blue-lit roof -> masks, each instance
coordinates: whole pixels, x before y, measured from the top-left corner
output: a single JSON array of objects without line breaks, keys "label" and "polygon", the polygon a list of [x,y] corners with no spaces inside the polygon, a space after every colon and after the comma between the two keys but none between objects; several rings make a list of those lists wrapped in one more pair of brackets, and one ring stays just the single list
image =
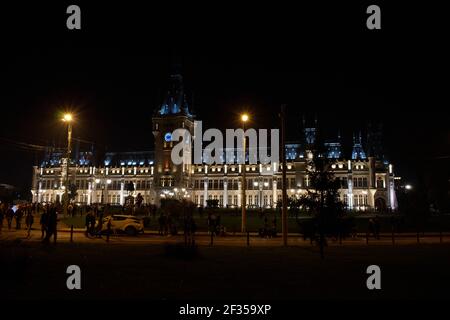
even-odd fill
[{"label": "blue-lit roof", "polygon": [[[65,158],[65,154],[61,152],[48,152],[41,163],[41,167],[52,166],[58,166],[62,164],[62,159]],[[93,153],[91,152],[79,152],[78,154],[74,154],[72,153],[71,161],[70,162],[71,164],[75,164],[75,163],[81,166],[88,166],[93,164]]]},{"label": "blue-lit roof", "polygon": [[184,92],[182,75],[178,74],[174,74],[170,76],[170,81],[168,90],[164,99],[159,109],[158,110],[158,114],[162,116],[168,115],[181,114],[185,114],[189,116],[193,116],[192,115],[189,110],[189,106],[187,102]]},{"label": "blue-lit roof", "polygon": [[105,154],[104,164],[107,166],[140,166],[153,165],[154,157],[154,151],[139,151],[137,152],[111,152]]}]

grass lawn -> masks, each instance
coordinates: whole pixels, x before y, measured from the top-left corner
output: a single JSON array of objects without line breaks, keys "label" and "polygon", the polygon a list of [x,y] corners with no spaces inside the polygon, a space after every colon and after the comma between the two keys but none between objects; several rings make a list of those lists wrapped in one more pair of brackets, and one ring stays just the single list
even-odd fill
[{"label": "grass lawn", "polygon": [[[445,232],[450,231],[450,215],[446,215],[441,217],[430,217],[424,227],[419,230],[427,232],[439,232],[441,228]],[[225,227],[228,233],[239,232],[241,228],[241,217],[240,213],[238,215],[230,214],[221,214],[221,222]],[[247,219],[248,230],[251,232],[256,232],[264,226],[264,219],[254,212],[249,212]],[[85,228],[85,216],[77,216],[75,217],[64,218],[60,220],[69,227],[73,224],[75,228]],[[299,217],[299,220],[291,216],[288,220],[288,226],[289,232],[295,233],[300,232],[299,222],[304,221],[308,217]],[[368,228],[368,217],[355,217],[356,230],[362,233],[366,232]],[[197,224],[198,231],[207,231],[207,215],[201,217],[196,214],[194,218]],[[416,232],[416,226],[412,221],[404,220],[400,227],[400,232]],[[381,232],[391,232],[391,218],[380,216]],[[148,223],[146,227],[147,230],[158,230],[159,226],[158,221],[158,217],[149,217]],[[277,230],[281,233],[281,218],[277,216]],[[270,227],[272,225],[273,215],[268,215],[268,221]],[[182,226],[182,221],[177,221],[178,229],[181,230]]]}]

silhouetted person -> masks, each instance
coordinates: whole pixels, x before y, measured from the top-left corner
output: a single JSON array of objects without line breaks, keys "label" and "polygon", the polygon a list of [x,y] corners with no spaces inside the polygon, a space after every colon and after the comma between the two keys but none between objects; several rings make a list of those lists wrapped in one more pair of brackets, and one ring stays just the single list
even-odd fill
[{"label": "silhouetted person", "polygon": [[195,242],[194,241],[194,237],[196,230],[196,224],[192,216],[188,216],[185,220],[185,229],[187,244],[189,246],[193,246]]},{"label": "silhouetted person", "polygon": [[12,208],[12,207],[11,205],[7,211],[6,215],[8,226],[8,230],[11,230],[13,217],[14,217],[14,212]]},{"label": "silhouetted person", "polygon": [[213,213],[209,213],[208,216],[208,223],[209,231],[214,235],[218,234],[217,233],[217,219],[215,215]]},{"label": "silhouetted person", "polygon": [[170,232],[170,235],[176,235],[177,233],[177,229],[176,225],[173,221],[171,216],[169,214],[167,217],[167,225],[166,230],[168,227],[168,232]]},{"label": "silhouetted person", "polygon": [[45,239],[44,238],[45,243],[49,243],[50,241],[51,236],[53,236],[54,243],[56,244],[57,238],[57,211],[55,206],[52,206],[49,211],[48,221],[47,226],[48,224],[48,228],[47,233]]},{"label": "silhouetted person", "polygon": [[[100,213],[99,215],[96,235],[99,237],[101,237],[101,233],[103,226],[103,213]],[[95,225],[95,221],[94,219],[94,223]],[[111,220],[112,219],[108,220],[111,221]]]},{"label": "silhouetted person", "polygon": [[90,218],[89,225],[90,232],[92,235],[95,231],[96,218],[95,216],[91,216]]},{"label": "silhouetted person", "polygon": [[32,226],[34,222],[34,218],[32,212],[30,211],[28,211],[26,217],[25,216],[25,221],[27,229],[27,236],[30,237],[31,231]]},{"label": "silhouetted person", "polygon": [[85,219],[86,235],[87,237],[90,233],[90,222],[92,215],[93,215],[91,211],[89,211],[86,215]]},{"label": "silhouetted person", "polygon": [[85,218],[86,236],[91,235],[94,233],[95,229],[95,217],[92,211],[89,211],[86,216]]},{"label": "silhouetted person", "polygon": [[158,231],[159,235],[164,235],[165,227],[165,218],[163,214],[161,213],[159,218],[158,219],[159,229]]},{"label": "silhouetted person", "polygon": [[23,214],[24,209],[21,207],[19,207],[16,212],[15,214],[16,224],[16,229],[19,230],[21,229],[21,224],[23,216],[24,212]]},{"label": "silhouetted person", "polygon": [[42,214],[40,218],[41,232],[41,239],[45,239],[44,238],[46,235],[48,228],[48,222],[49,210],[49,206],[47,206]]}]

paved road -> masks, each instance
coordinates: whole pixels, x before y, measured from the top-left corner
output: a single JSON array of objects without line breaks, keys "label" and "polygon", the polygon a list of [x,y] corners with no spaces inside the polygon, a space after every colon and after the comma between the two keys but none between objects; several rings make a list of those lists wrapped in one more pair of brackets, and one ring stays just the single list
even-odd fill
[{"label": "paved road", "polygon": [[[146,244],[184,243],[184,235],[172,236],[161,236],[154,233],[136,236],[116,235],[112,235],[108,242],[106,236],[98,237],[87,237],[81,230],[77,230],[73,235],[73,242],[82,243]],[[371,237],[367,240],[364,235],[344,240],[341,242],[329,239],[328,246],[359,246],[376,245],[393,246],[391,234],[382,234],[379,241]],[[0,234],[0,241],[8,241],[37,242],[41,241],[41,234],[40,230],[32,230],[29,237],[26,230],[5,230],[4,228]],[[247,246],[247,237],[240,235],[231,235],[227,236],[213,237],[213,245],[230,246]],[[281,237],[271,238],[272,239],[261,238],[255,235],[250,235],[249,240],[250,246],[282,246],[282,241]],[[417,244],[417,239],[416,234],[402,234],[404,235],[395,237],[394,245],[406,245]],[[291,234],[288,239],[289,245],[294,246],[311,246],[311,242],[302,238],[295,234]],[[419,242],[425,244],[441,244],[441,239],[438,233],[430,235],[420,236]],[[211,237],[205,233],[201,233],[195,237],[196,244],[202,246],[211,246]],[[71,235],[68,229],[63,229],[58,232],[58,242],[70,242]],[[442,243],[450,243],[450,235],[447,234],[442,237]]]}]

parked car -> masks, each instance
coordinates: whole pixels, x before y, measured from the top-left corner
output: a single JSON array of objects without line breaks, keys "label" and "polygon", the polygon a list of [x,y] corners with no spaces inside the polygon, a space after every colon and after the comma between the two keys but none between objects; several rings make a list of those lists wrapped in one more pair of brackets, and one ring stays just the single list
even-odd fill
[{"label": "parked car", "polygon": [[144,232],[144,225],[142,220],[134,216],[126,215],[111,215],[113,216],[108,216],[103,219],[103,223],[102,230],[103,232],[107,230],[109,220],[111,220],[111,230],[115,232],[124,232],[129,235],[136,235]]}]

